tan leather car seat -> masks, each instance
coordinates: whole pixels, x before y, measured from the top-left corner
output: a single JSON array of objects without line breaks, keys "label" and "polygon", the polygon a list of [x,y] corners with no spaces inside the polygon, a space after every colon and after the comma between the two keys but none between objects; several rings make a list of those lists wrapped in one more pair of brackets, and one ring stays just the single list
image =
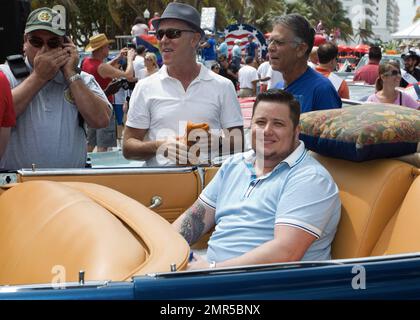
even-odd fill
[{"label": "tan leather car seat", "polygon": [[107,187],[85,183],[63,183],[48,181],[34,181],[19,184],[0,195],[0,284],[22,284],[78,281],[78,270],[85,270],[85,280],[130,280],[132,276],[153,272],[168,272],[172,262],[180,269],[186,268],[190,248],[184,239],[162,218],[136,201]]},{"label": "tan leather car seat", "polygon": [[420,251],[420,180],[420,176],[415,179],[415,180],[411,186],[400,208],[390,221],[386,227],[371,254],[373,256],[405,253],[418,252]]},{"label": "tan leather car seat", "polygon": [[342,204],[341,220],[332,247],[332,257],[336,259],[343,258],[364,257],[370,255],[383,230],[400,206],[414,179],[412,172],[413,166],[396,160],[386,159],[376,160],[358,163],[339,159],[328,158],[312,152],[315,158],[326,167],[333,177],[339,187]]}]

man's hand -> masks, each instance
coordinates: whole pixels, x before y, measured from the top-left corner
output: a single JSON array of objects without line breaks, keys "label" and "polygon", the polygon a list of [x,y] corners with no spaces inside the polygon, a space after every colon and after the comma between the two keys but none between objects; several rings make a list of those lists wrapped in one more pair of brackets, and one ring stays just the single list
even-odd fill
[{"label": "man's hand", "polygon": [[192,145],[189,149],[189,159],[191,163],[196,164],[204,163],[209,163],[213,157],[219,156],[219,145],[220,137],[209,132],[204,130],[196,129],[190,132],[188,139],[188,145]]},{"label": "man's hand", "polygon": [[54,78],[59,70],[69,61],[69,55],[66,51],[61,48],[58,48],[47,51],[45,46],[43,46],[36,55],[34,59],[34,73],[41,81],[46,82]]},{"label": "man's hand", "polygon": [[177,164],[182,165],[188,165],[188,153],[187,146],[183,143],[182,139],[172,137],[162,142],[158,142],[159,146],[156,154],[163,156],[168,159]]},{"label": "man's hand", "polygon": [[200,255],[194,254],[193,259],[188,265],[187,268],[187,270],[193,270],[204,269],[208,269],[210,268],[210,264],[203,258]]},{"label": "man's hand", "polygon": [[68,59],[62,70],[65,77],[67,79],[77,73],[76,69],[78,65],[79,61],[79,57],[76,46],[74,44],[68,37],[66,38],[70,41],[68,42],[63,44],[63,51],[67,54],[68,58]]},{"label": "man's hand", "polygon": [[137,54],[135,50],[134,49],[130,49],[127,53],[127,61],[133,61],[135,58]]},{"label": "man's hand", "polygon": [[125,58],[127,57],[127,54],[129,50],[127,47],[125,47],[121,49],[118,56],[118,59]]}]

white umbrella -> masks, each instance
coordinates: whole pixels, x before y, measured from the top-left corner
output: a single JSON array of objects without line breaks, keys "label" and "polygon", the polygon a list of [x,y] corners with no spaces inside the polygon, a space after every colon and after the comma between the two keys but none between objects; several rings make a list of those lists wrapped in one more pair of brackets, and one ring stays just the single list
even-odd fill
[{"label": "white umbrella", "polygon": [[394,39],[420,39],[420,20],[403,30],[397,32],[392,34],[391,37]]}]

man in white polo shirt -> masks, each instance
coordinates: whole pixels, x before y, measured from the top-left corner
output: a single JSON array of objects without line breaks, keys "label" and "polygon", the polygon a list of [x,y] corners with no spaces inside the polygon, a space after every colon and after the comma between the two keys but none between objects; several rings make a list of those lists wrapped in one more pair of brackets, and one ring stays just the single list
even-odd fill
[{"label": "man in white polo shirt", "polygon": [[257,69],[253,65],[254,59],[248,55],[245,60],[245,65],[240,68],[238,73],[238,77],[240,88],[238,96],[241,98],[250,97],[255,97],[257,92],[256,91],[257,84],[259,80]]},{"label": "man in white polo shirt", "polygon": [[[211,134],[200,140],[200,151],[206,151],[209,144],[213,155],[215,150],[219,152],[219,146],[242,146],[243,128],[243,119],[235,90],[231,81],[216,74],[202,65],[196,62],[196,51],[204,34],[200,26],[200,15],[196,9],[186,4],[172,2],[168,5],[161,18],[153,21],[160,47],[164,64],[160,71],[145,79],[138,82],[130,100],[130,106],[124,136],[123,151],[126,158],[138,160],[146,160],[148,166],[155,166],[185,164],[190,161],[190,153],[183,138],[187,122],[208,124]],[[200,152],[200,161],[208,163],[209,157],[209,152]]]},{"label": "man in white polo shirt", "polygon": [[252,134],[252,151],[235,155],[226,161],[193,205],[173,223],[173,227],[192,245],[216,225],[215,229],[208,243],[207,261],[199,256],[193,258],[189,265],[189,269],[197,269],[307,260],[330,260],[331,245],[340,217],[341,204],[337,187],[327,170],[308,154],[303,142],[299,140],[299,128],[300,106],[291,94],[281,90],[271,90],[258,95],[254,106],[251,130]]}]

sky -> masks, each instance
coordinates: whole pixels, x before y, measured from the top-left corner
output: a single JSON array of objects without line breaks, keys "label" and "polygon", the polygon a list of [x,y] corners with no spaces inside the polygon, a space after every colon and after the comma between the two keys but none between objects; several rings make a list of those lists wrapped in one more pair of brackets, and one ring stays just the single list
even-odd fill
[{"label": "sky", "polygon": [[413,0],[397,0],[400,9],[400,13],[399,30],[401,30],[411,25],[413,19],[415,15],[415,6],[413,6]]}]

